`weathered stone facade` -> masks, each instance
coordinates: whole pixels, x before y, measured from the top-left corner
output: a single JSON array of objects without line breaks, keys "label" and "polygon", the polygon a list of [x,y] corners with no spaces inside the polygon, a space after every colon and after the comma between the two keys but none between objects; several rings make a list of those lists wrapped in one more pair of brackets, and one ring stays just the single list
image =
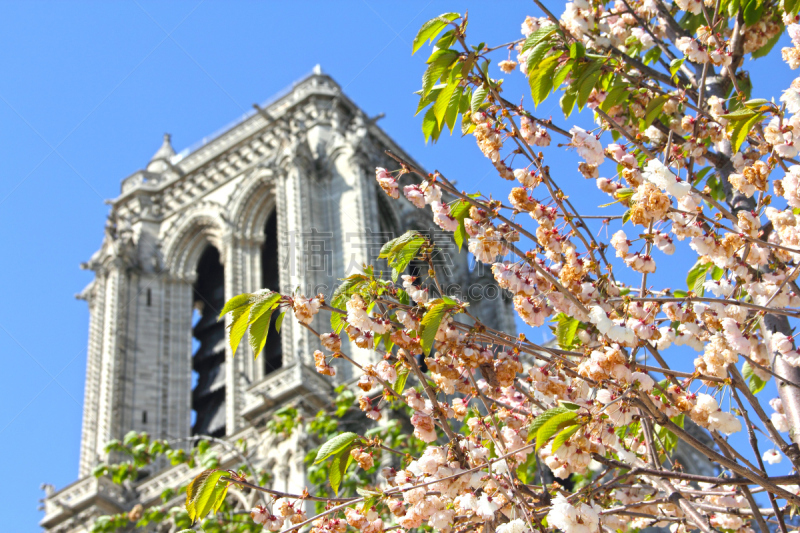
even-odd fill
[{"label": "weathered stone facade", "polygon": [[[168,135],[148,166],[122,181],[121,195],[113,200],[101,249],[83,266],[95,272],[95,280],[80,294],[90,307],[89,344],[79,474],[78,481],[45,497],[42,528],[55,532],[88,531],[94,517],[154,503],[164,488],[182,483],[197,474],[184,465],[155,471],[135,485],[118,486],[90,475],[97,464],[107,460],[104,445],[134,429],[189,446],[192,434],[206,428],[230,442],[245,438],[257,464],[274,470],[275,489],[299,492],[305,484],[303,461],[306,449],[305,435],[297,433],[285,441],[259,431],[260,421],[286,402],[299,402],[312,411],[329,402],[334,385],[356,378],[348,366],[339,367],[335,382],[315,373],[312,355],[318,340],[288,316],[278,337],[271,332],[270,364],[255,360],[245,342],[234,359],[223,328],[215,329],[209,311],[219,299],[269,286],[288,295],[297,289],[304,294],[331,294],[339,279],[374,260],[381,243],[410,229],[431,228],[430,213],[417,210],[405,200],[389,201],[373,179],[375,166],[395,167],[383,152],[387,149],[412,160],[340,90],[336,83],[317,69],[286,93],[187,154],[174,154]],[[472,301],[473,309],[492,327],[514,332],[514,321],[509,303],[498,291],[488,272],[469,271],[466,253],[458,253],[450,239],[439,232],[433,238],[444,245],[447,282],[490,297]],[[233,450],[217,443],[223,464],[238,463]],[[352,345],[346,351],[363,362],[372,356]],[[327,317],[318,316],[312,326],[325,332]]]}]

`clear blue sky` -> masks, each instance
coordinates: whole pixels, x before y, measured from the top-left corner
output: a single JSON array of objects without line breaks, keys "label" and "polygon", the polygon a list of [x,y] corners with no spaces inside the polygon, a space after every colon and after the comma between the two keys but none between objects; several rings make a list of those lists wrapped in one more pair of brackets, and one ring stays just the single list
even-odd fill
[{"label": "clear blue sky", "polygon": [[[17,532],[36,531],[40,514],[36,509],[40,483],[49,482],[60,488],[74,481],[77,476],[88,322],[86,304],[73,298],[92,278],[77,267],[99,247],[108,207],[102,201],[118,196],[120,180],[145,165],[160,144],[163,132],[171,132],[177,152],[210,134],[308,73],[317,62],[342,85],[346,93],[369,114],[387,113],[380,126],[429,169],[437,168],[464,187],[503,196],[506,189],[470,139],[444,138],[434,147],[424,145],[413,92],[419,88],[425,57],[410,55],[410,42],[422,22],[445,11],[470,11],[470,40],[500,44],[517,38],[524,15],[535,13],[532,3],[453,2],[222,2],[209,0],[185,2],[16,2],[0,4],[4,30],[0,35],[0,63],[5,73],[0,80],[0,244],[5,260],[0,263],[0,351],[10,379],[0,388],[0,456],[6,471],[16,471],[15,480],[4,483],[4,530]],[[557,180],[583,180],[575,172],[576,160],[562,149],[547,150]],[[787,85],[793,76],[785,65],[771,59],[771,69],[760,67],[755,86]],[[572,199],[595,214],[604,200],[590,184]],[[690,259],[658,257],[662,271],[685,272]],[[537,113],[563,121],[554,96]],[[525,95],[525,81],[514,73],[508,95]],[[673,287],[684,286],[681,275],[669,279]]]}]

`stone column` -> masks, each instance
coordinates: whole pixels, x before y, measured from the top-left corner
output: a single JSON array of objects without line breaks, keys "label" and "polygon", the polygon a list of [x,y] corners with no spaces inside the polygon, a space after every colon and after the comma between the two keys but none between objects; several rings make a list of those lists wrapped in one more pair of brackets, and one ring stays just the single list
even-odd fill
[{"label": "stone column", "polygon": [[[240,344],[236,355],[228,354],[226,373],[226,415],[227,433],[232,434],[244,427],[247,423],[241,416],[245,403],[248,388],[263,377],[263,367],[260,360],[256,361],[252,349],[244,339]],[[249,238],[238,231],[231,236],[225,256],[226,300],[239,294],[253,292],[261,288],[260,271],[261,266],[260,253],[263,238]],[[230,353],[230,346],[225,349]]]},{"label": "stone column", "polygon": [[[362,271],[363,264],[370,263],[366,247],[369,237],[367,230],[379,231],[377,218],[373,218],[376,209],[374,195],[369,189],[369,176],[365,168],[365,163],[356,154],[355,147],[349,142],[345,148],[338,152],[331,165],[332,177],[332,202],[337,206],[336,211],[340,236],[343,271],[337,274],[336,278],[342,278]],[[360,349],[352,341],[347,349],[355,360],[363,364],[373,360],[369,350]],[[354,368],[350,365],[341,365],[342,380],[352,379]],[[343,342],[347,342],[344,335]]]},{"label": "stone column", "polygon": [[79,469],[79,478],[90,474],[96,464],[97,446],[98,400],[102,366],[102,355],[105,309],[106,280],[103,270],[98,270],[87,297],[90,319],[87,355],[87,369],[85,389],[80,458]]},{"label": "stone column", "polygon": [[104,308],[102,352],[100,362],[100,377],[98,389],[97,424],[96,438],[94,444],[95,451],[101,461],[107,459],[107,455],[104,451],[105,444],[111,439],[122,437],[117,434],[120,403],[119,379],[120,367],[120,343],[118,332],[124,329],[125,325],[122,317],[119,312],[121,296],[125,291],[125,277],[124,266],[119,259],[113,259],[107,268],[106,283],[106,304]]},{"label": "stone column", "polygon": [[[165,273],[162,277],[161,286],[161,313],[162,321],[159,338],[161,353],[159,374],[161,383],[158,415],[160,419],[159,425],[170,438],[185,438],[191,435],[191,401],[192,351],[192,286],[194,279],[182,279]],[[190,443],[180,443],[184,447],[190,447]]]},{"label": "stone column", "polygon": [[[306,275],[306,267],[304,253],[302,246],[303,234],[310,230],[308,207],[309,180],[295,148],[284,162],[283,175],[278,181],[277,191],[278,199],[278,232],[281,243],[279,249],[281,293],[291,294],[299,287],[302,294],[307,290],[310,281]],[[283,357],[283,366],[288,367],[296,363],[303,364],[313,360],[309,347],[315,345],[310,343],[310,333],[296,321],[287,319],[282,327]],[[310,298],[314,295],[305,294]]]}]

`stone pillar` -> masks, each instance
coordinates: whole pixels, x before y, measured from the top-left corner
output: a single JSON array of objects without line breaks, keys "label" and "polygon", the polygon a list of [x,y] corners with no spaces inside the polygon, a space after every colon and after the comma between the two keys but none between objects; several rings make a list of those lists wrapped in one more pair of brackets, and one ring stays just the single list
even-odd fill
[{"label": "stone pillar", "polygon": [[[373,218],[376,208],[371,204],[375,202],[369,189],[369,177],[362,161],[357,157],[354,146],[349,143],[333,159],[331,168],[332,176],[332,195],[331,202],[336,204],[335,216],[340,233],[339,237],[343,271],[335,273],[337,278],[342,278],[362,271],[362,265],[372,263],[367,253],[370,236],[366,233],[367,229],[378,231],[378,218]],[[343,344],[354,359],[360,363],[372,362],[370,351],[359,348],[352,342],[347,343],[347,337],[343,334]],[[355,377],[352,365],[339,364],[337,372],[341,371],[343,381]]]},{"label": "stone pillar", "polygon": [[87,370],[85,386],[83,419],[79,471],[79,478],[91,474],[96,463],[97,449],[98,400],[102,366],[102,355],[105,307],[106,281],[103,271],[98,271],[95,279],[92,283],[87,299],[90,317],[87,356]]},{"label": "stone pillar", "polygon": [[[304,234],[310,231],[307,197],[309,193],[308,177],[296,152],[292,151],[289,158],[284,164],[284,174],[279,181],[278,192],[278,226],[279,238],[282,242],[279,253],[286,252],[286,256],[280,256],[281,288],[283,294],[291,294],[299,287],[302,294],[307,290],[310,281],[306,275],[306,265],[303,247]],[[309,351],[309,346],[316,346],[311,341],[309,331],[293,320],[287,320],[282,329],[284,333],[283,348],[283,366],[287,367],[294,364],[307,364],[314,359]]]},{"label": "stone pillar", "polygon": [[[160,424],[169,438],[185,438],[191,435],[191,391],[192,361],[192,285],[195,279],[183,279],[165,276],[162,283],[163,290],[162,313],[163,321],[160,337],[162,356],[160,360],[160,377],[161,381],[159,410]],[[181,443],[181,446],[190,447],[189,443]]]},{"label": "stone pillar", "polygon": [[104,451],[105,444],[111,439],[121,437],[117,434],[120,405],[119,377],[120,369],[120,346],[118,332],[125,329],[123,317],[119,314],[120,306],[120,295],[124,293],[126,285],[124,267],[119,260],[115,258],[108,267],[105,283],[106,287],[106,305],[104,306],[102,351],[100,362],[101,369],[98,389],[97,428],[94,444],[95,451],[99,459],[103,461],[107,459],[107,455]]}]

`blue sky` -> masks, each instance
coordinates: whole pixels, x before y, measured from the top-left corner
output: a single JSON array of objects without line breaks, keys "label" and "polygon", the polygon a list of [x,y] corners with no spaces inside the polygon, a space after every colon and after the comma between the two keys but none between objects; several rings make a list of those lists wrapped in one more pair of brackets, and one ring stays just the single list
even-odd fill
[{"label": "blue sky", "polygon": [[[498,179],[471,139],[443,137],[437,146],[424,145],[413,92],[419,88],[425,56],[410,56],[410,42],[421,23],[445,11],[470,11],[470,41],[498,44],[518,38],[520,24],[526,14],[534,14],[533,3],[451,2],[226,2],[204,1],[159,3],[143,2],[0,3],[0,14],[6,23],[0,38],[0,64],[6,74],[0,78],[0,246],[6,259],[0,263],[0,283],[4,305],[0,306],[0,351],[11,379],[0,388],[0,451],[6,466],[22,469],[5,495],[4,531],[37,531],[39,484],[46,481],[60,488],[74,481],[77,475],[88,322],[87,305],[73,298],[92,278],[77,266],[99,248],[108,209],[103,200],[118,196],[120,180],[144,166],[169,131],[177,152],[224,126],[303,76],[318,62],[370,116],[385,111],[381,126],[402,146],[429,169],[438,169],[464,189],[479,189],[505,198],[508,185]],[[573,200],[593,215],[606,200],[574,171],[577,163],[572,154],[556,147],[545,151],[556,178],[573,194]],[[755,69],[755,85],[769,91],[788,84],[793,75],[783,63],[771,58]],[[665,283],[683,289],[683,273],[694,260],[673,256],[669,261],[660,256]],[[524,80],[516,72],[508,82],[507,93],[513,101],[527,92]],[[564,122],[555,96],[544,103],[536,113]]]}]

